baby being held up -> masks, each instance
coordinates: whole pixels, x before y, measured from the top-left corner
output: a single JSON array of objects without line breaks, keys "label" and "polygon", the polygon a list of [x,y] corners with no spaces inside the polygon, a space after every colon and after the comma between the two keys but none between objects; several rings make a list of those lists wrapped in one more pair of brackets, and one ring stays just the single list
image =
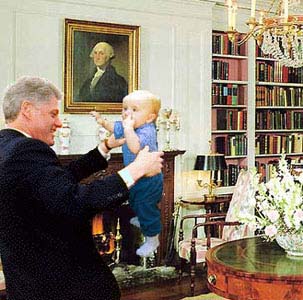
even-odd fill
[{"label": "baby being held up", "polygon": [[[94,112],[91,113],[96,119],[98,123],[114,135],[116,139],[125,138],[125,142],[122,146],[123,158],[123,162],[125,167],[133,161],[140,150],[149,145],[149,151],[158,151],[157,135],[155,123],[161,106],[160,99],[148,91],[142,90],[138,90],[131,93],[123,98],[122,113],[122,121],[110,122],[101,117],[98,113]],[[136,250],[136,254],[142,257],[147,257],[152,255],[159,245],[159,234],[161,230],[161,216],[158,204],[162,198],[163,186],[163,173],[152,177],[145,177],[140,179],[130,190],[129,205],[137,216],[130,220],[130,223],[140,228],[145,238],[145,242]]]}]

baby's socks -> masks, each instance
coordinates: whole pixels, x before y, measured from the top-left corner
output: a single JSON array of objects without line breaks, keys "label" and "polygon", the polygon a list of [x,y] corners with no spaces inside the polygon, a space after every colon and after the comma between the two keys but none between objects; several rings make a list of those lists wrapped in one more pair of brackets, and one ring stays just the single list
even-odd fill
[{"label": "baby's socks", "polygon": [[146,235],[144,244],[143,244],[136,250],[136,254],[142,257],[147,257],[152,255],[159,245],[159,235],[157,235],[150,237],[147,236]]},{"label": "baby's socks", "polygon": [[138,217],[134,217],[130,219],[130,224],[131,224],[139,228],[140,228],[140,223]]}]

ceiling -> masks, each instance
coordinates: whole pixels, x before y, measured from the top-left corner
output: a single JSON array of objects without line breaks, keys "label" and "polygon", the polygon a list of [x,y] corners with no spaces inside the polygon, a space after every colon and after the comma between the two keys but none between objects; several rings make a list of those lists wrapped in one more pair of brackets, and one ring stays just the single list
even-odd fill
[{"label": "ceiling", "polygon": [[[273,11],[276,11],[279,0],[256,0],[256,9],[259,10],[268,10],[273,2],[274,2],[274,7]],[[291,12],[295,14],[303,14],[303,0],[301,0],[301,3],[297,4],[294,8],[290,7],[289,8],[289,12]],[[248,9],[250,10],[251,1],[249,0],[237,0],[238,7],[241,8]],[[226,1],[227,0],[202,0],[200,1],[212,2],[217,4],[221,6],[222,4],[223,6]]]}]

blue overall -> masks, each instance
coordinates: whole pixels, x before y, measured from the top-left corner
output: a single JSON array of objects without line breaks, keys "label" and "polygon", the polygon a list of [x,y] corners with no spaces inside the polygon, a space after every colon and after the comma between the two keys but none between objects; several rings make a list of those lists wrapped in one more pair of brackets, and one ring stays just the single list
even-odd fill
[{"label": "blue overall", "polygon": [[[160,211],[157,204],[161,201],[163,190],[163,175],[162,173],[152,177],[142,177],[130,190],[130,195],[129,202],[130,206],[137,216],[139,220],[141,230],[144,236],[154,236],[160,233],[161,229],[161,218]],[[140,149],[143,149],[147,144],[151,152],[158,150],[156,128],[154,123],[147,123],[136,129],[135,132],[139,138],[140,142]],[[137,155],[131,152],[126,143],[122,145],[123,158],[123,162],[125,166],[133,162]],[[116,121],[114,125],[114,134],[116,139],[124,137],[124,133],[123,126],[121,121]]]}]

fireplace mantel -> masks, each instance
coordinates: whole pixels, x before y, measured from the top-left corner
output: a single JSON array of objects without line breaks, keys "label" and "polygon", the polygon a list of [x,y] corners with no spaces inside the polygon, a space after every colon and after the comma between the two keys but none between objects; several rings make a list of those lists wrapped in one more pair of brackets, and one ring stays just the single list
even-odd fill
[{"label": "fireplace mantel", "polygon": [[[174,181],[175,159],[176,156],[184,154],[186,152],[183,150],[178,150],[174,151],[165,152],[164,157],[163,171],[164,179],[164,184],[163,197],[160,206],[161,211],[162,231],[160,235],[160,246],[158,250],[157,259],[157,265],[164,264],[164,260],[166,255],[169,232],[170,228],[170,224],[174,209]],[[112,174],[118,171],[123,168],[122,157],[122,153],[113,153],[110,160],[108,169],[98,172],[93,175],[84,181],[89,182],[87,181],[96,180],[108,175]],[[59,155],[59,158],[62,164],[65,165],[81,156],[80,154],[71,154],[69,155]]]}]

